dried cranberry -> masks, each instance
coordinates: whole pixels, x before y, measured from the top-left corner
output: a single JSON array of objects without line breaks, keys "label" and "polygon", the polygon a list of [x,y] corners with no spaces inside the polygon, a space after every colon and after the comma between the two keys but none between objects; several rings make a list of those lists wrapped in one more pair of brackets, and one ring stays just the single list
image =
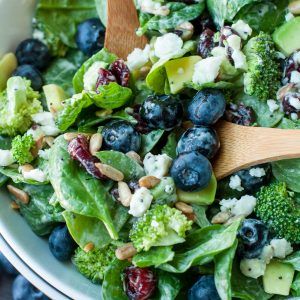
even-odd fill
[{"label": "dried cranberry", "polygon": [[68,146],[68,151],[71,157],[75,160],[79,162],[86,170],[86,171],[94,177],[98,179],[106,179],[106,178],[95,165],[95,163],[99,161],[96,157],[92,156],[90,152],[89,151],[89,143],[86,137],[82,135],[78,135],[77,137],[72,140],[71,141]]},{"label": "dried cranberry", "polygon": [[125,64],[124,60],[120,59],[117,60],[111,64],[110,69],[110,70],[114,75],[117,79],[118,84],[119,84],[124,87],[128,87],[129,85],[130,75],[130,71],[126,64]]},{"label": "dried cranberry", "polygon": [[150,269],[146,268],[140,268],[131,266],[125,269],[124,274],[124,285],[127,296],[132,300],[145,300],[150,299],[154,292],[156,287],[156,279],[153,273]]},{"label": "dried cranberry", "polygon": [[200,36],[200,37],[197,48],[197,53],[203,58],[207,58],[210,54],[211,51],[214,47],[214,32],[210,29],[205,29]]},{"label": "dried cranberry", "polygon": [[117,80],[115,76],[113,75],[111,71],[101,68],[100,68],[98,72],[99,75],[98,76],[96,84],[96,90],[97,90],[99,86],[107,85],[112,82],[117,82]]},{"label": "dried cranberry", "polygon": [[300,114],[300,110],[295,107],[291,104],[291,101],[292,99],[296,101],[294,102],[300,101],[300,93],[292,92],[293,93],[288,93],[283,97],[282,102],[283,111],[284,111],[286,115],[291,115],[289,114],[295,113]]},{"label": "dried cranberry", "polygon": [[240,125],[247,126],[249,126],[255,122],[255,114],[252,108],[243,104],[235,105],[237,104],[230,103],[227,108],[225,113],[225,117],[227,121]]}]

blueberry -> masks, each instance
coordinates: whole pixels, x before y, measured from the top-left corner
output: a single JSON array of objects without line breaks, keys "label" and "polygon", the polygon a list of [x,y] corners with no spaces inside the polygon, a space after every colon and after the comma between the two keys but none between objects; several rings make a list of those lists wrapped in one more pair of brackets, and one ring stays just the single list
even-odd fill
[{"label": "blueberry", "polygon": [[132,151],[138,152],[140,148],[141,144],[141,136],[129,122],[121,120],[115,121],[110,123],[105,126],[102,132],[103,138],[104,147],[107,149],[118,151],[125,153]]},{"label": "blueberry", "polygon": [[12,296],[13,300],[46,300],[50,299],[40,291],[33,286],[26,278],[21,275],[18,275],[15,279],[12,286]]},{"label": "blueberry", "polygon": [[140,114],[142,119],[147,125],[151,129],[171,129],[179,125],[181,122],[183,111],[182,105],[179,100],[174,97],[170,95],[162,95],[158,96],[156,95],[152,95],[147,98],[143,103],[140,108]]},{"label": "blueberry", "polygon": [[[263,167],[258,166],[258,167],[246,169],[236,172],[238,173],[235,174],[239,176],[241,180],[241,184],[244,189],[246,193],[250,193],[254,194],[255,193],[263,186],[268,182],[270,173],[270,168],[269,166],[262,168],[265,170],[265,175],[264,175],[260,177],[252,176],[250,173],[256,168],[261,168]],[[252,170],[252,171],[249,170],[253,169]]]},{"label": "blueberry", "polygon": [[214,277],[213,275],[204,275],[189,289],[188,294],[188,300],[219,300],[220,298],[217,291],[215,284]]},{"label": "blueberry", "polygon": [[196,151],[200,153],[209,159],[212,159],[220,148],[220,142],[217,134],[215,130],[211,128],[202,126],[195,126],[195,127],[188,129],[181,137],[178,143],[176,150],[178,155],[185,152]]},{"label": "blueberry", "polygon": [[18,62],[19,65],[22,65],[27,64],[32,65],[41,70],[48,66],[50,62],[51,56],[48,48],[45,44],[40,41],[36,39],[26,39],[20,43],[16,50],[16,55]]},{"label": "blueberry", "polygon": [[78,47],[85,55],[90,56],[91,56],[103,48],[104,43],[105,29],[101,22],[98,18],[92,18],[87,20],[86,20],[79,24],[77,28],[76,39],[76,43]]},{"label": "blueberry", "polygon": [[267,227],[262,221],[254,219],[245,219],[238,233],[238,237],[240,238],[243,248],[242,255],[247,258],[254,258],[258,257],[261,253],[262,249],[267,243],[269,239],[269,232]]},{"label": "blueberry", "polygon": [[171,177],[173,178],[175,183],[178,188],[184,191],[194,191],[203,189],[208,186],[212,175],[212,167],[208,159],[201,154],[195,151],[180,154],[173,162],[170,171]]},{"label": "blueberry", "polygon": [[225,111],[226,102],[224,96],[221,91],[214,89],[205,89],[198,92],[191,101],[188,105],[187,110],[187,115],[190,120],[196,125],[202,125],[209,126],[215,124],[223,115]]},{"label": "blueberry", "polygon": [[54,256],[56,258],[60,261],[66,261],[70,259],[76,247],[76,245],[74,241],[68,231],[67,227],[64,225],[58,225],[52,232],[49,237],[49,247],[51,252]]},{"label": "blueberry", "polygon": [[18,274],[17,270],[13,267],[13,266],[4,255],[0,252],[0,270],[2,270],[7,274],[13,276],[17,276]]},{"label": "blueberry", "polygon": [[42,75],[39,70],[34,67],[34,66],[26,64],[27,65],[22,65],[20,66],[14,71],[13,76],[17,76],[24,77],[31,81],[31,86],[33,89],[33,90],[37,91],[41,90],[41,89],[43,85],[43,79]]}]

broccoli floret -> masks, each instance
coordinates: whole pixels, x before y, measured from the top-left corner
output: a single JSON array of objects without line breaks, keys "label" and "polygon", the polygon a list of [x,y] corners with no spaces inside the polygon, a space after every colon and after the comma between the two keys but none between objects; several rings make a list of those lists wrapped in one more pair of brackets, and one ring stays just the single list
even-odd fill
[{"label": "broccoli floret", "polygon": [[244,79],[245,92],[250,95],[252,95],[263,101],[270,99],[275,99],[277,92],[280,86],[280,80],[281,76],[280,67],[276,54],[275,45],[270,35],[266,33],[261,32],[259,35],[250,39],[244,49],[247,58],[248,68],[247,74],[246,72]]},{"label": "broccoli floret", "polygon": [[18,135],[13,139],[12,144],[12,149],[11,149],[14,159],[21,165],[32,162],[34,158],[31,151],[34,146],[35,146],[35,142],[32,135],[26,135],[22,136]]},{"label": "broccoli floret", "polygon": [[18,133],[24,133],[30,126],[32,122],[31,116],[36,113],[42,110],[42,107],[41,103],[38,99],[39,93],[34,91],[30,86],[30,81],[27,80],[20,77],[11,77],[7,83],[7,90],[0,94],[0,134],[12,136],[16,135]]},{"label": "broccoli floret", "polygon": [[156,246],[164,246],[177,244],[186,241],[184,239],[186,231],[191,229],[192,221],[189,221],[185,215],[175,208],[171,208],[166,205],[158,205],[153,208],[147,211],[145,215],[139,219],[133,226],[132,230],[130,232],[130,238],[138,251],[142,251],[143,250],[148,251],[151,247]]},{"label": "broccoli floret", "polygon": [[277,237],[284,238],[292,243],[300,243],[300,214],[299,209],[289,194],[285,183],[281,182],[280,183],[276,182],[277,183],[272,183],[268,186],[262,187],[260,191],[257,194],[257,203],[255,209],[255,213],[262,221],[266,223],[269,228],[275,233]]},{"label": "broccoli floret", "polygon": [[94,283],[100,283],[103,279],[104,274],[107,268],[112,262],[116,258],[115,254],[116,246],[111,244],[101,249],[94,249],[88,252],[86,252],[80,248],[77,248],[73,257],[72,261],[80,273],[89,279]]}]

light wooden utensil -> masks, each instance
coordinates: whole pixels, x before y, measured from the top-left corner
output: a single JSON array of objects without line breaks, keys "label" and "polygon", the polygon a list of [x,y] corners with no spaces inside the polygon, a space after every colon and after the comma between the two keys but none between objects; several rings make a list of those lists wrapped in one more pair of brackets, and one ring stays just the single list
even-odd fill
[{"label": "light wooden utensil", "polygon": [[[242,126],[221,120],[216,127],[221,143],[221,148],[217,156],[213,162],[214,171],[217,179],[221,179],[239,170],[260,164],[285,159],[300,158],[300,130],[292,130],[252,127]],[[130,52],[135,48],[144,48],[147,42],[145,37],[140,38],[136,36],[135,31],[139,24],[135,7],[132,0],[108,0],[108,18],[105,45],[110,51],[125,59]]]}]

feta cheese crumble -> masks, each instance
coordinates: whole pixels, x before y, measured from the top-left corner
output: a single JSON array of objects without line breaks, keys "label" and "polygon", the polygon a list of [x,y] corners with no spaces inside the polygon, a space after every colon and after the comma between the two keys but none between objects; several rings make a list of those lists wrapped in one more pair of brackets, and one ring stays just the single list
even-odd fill
[{"label": "feta cheese crumble", "polygon": [[91,65],[85,73],[83,77],[84,90],[91,91],[95,91],[96,89],[96,84],[98,77],[98,72],[100,68],[106,68],[108,64],[100,61],[96,61]]},{"label": "feta cheese crumble", "polygon": [[139,69],[145,65],[149,60],[150,49],[150,45],[148,44],[147,44],[144,49],[136,48],[128,55],[127,60],[127,65],[131,71]]},{"label": "feta cheese crumble", "polygon": [[4,150],[0,149],[0,165],[1,167],[5,167],[10,165],[14,163],[15,161],[15,159],[14,159],[12,154],[10,150]]},{"label": "feta cheese crumble", "polygon": [[290,97],[289,100],[289,104],[295,108],[295,109],[300,110],[300,100],[298,98],[294,97]]},{"label": "feta cheese crumble", "polygon": [[294,84],[300,83],[300,72],[296,71],[292,71],[291,73],[290,82],[292,83],[296,83]]},{"label": "feta cheese crumble", "polygon": [[38,181],[39,182],[45,182],[47,179],[47,177],[45,173],[41,170],[37,168],[26,172],[22,172],[23,175],[25,179]]},{"label": "feta cheese crumble", "polygon": [[238,175],[234,175],[230,177],[229,187],[234,190],[241,191],[245,190],[244,189],[241,185],[241,179]]},{"label": "feta cheese crumble", "polygon": [[156,56],[161,59],[166,57],[173,56],[180,52],[183,46],[183,40],[177,35],[173,33],[168,33],[157,38],[154,44],[154,50],[155,56]]},{"label": "feta cheese crumble", "polygon": [[135,217],[140,217],[144,215],[144,214],[149,208],[151,204],[153,197],[149,190],[145,187],[141,187],[135,191],[131,199],[130,206],[128,213],[134,216]]},{"label": "feta cheese crumble", "polygon": [[267,99],[267,104],[271,113],[272,113],[277,110],[278,110],[280,106],[277,104],[275,100],[270,100],[272,99],[268,100]]},{"label": "feta cheese crumble", "polygon": [[145,157],[143,162],[145,171],[147,175],[151,175],[161,179],[163,177],[167,175],[169,171],[169,169],[172,163],[172,158],[165,154],[157,155],[153,155],[152,153],[148,153]]},{"label": "feta cheese crumble", "polygon": [[240,50],[234,49],[231,56],[234,62],[234,64],[235,68],[245,70],[247,70],[248,67],[245,54]]},{"label": "feta cheese crumble", "polygon": [[250,26],[242,20],[239,20],[235,23],[231,25],[232,29],[236,31],[243,40],[246,40],[252,34],[252,30]]},{"label": "feta cheese crumble", "polygon": [[46,136],[55,136],[59,134],[60,132],[60,130],[56,127],[55,122],[53,116],[50,112],[42,112],[32,115],[32,120],[36,123],[40,125],[40,128]]},{"label": "feta cheese crumble", "polygon": [[260,178],[261,177],[265,176],[266,174],[265,170],[262,168],[256,167],[258,168],[251,168],[249,172],[251,176]]},{"label": "feta cheese crumble", "polygon": [[290,242],[283,238],[284,239],[273,239],[270,241],[270,245],[271,245],[274,251],[274,257],[280,258],[282,259],[293,252],[293,249]]},{"label": "feta cheese crumble", "polygon": [[220,210],[223,212],[228,212],[232,214],[234,216],[246,216],[250,215],[253,211],[255,207],[257,199],[255,197],[248,195],[243,195],[238,201],[236,198],[228,199],[224,199],[220,201]]}]

